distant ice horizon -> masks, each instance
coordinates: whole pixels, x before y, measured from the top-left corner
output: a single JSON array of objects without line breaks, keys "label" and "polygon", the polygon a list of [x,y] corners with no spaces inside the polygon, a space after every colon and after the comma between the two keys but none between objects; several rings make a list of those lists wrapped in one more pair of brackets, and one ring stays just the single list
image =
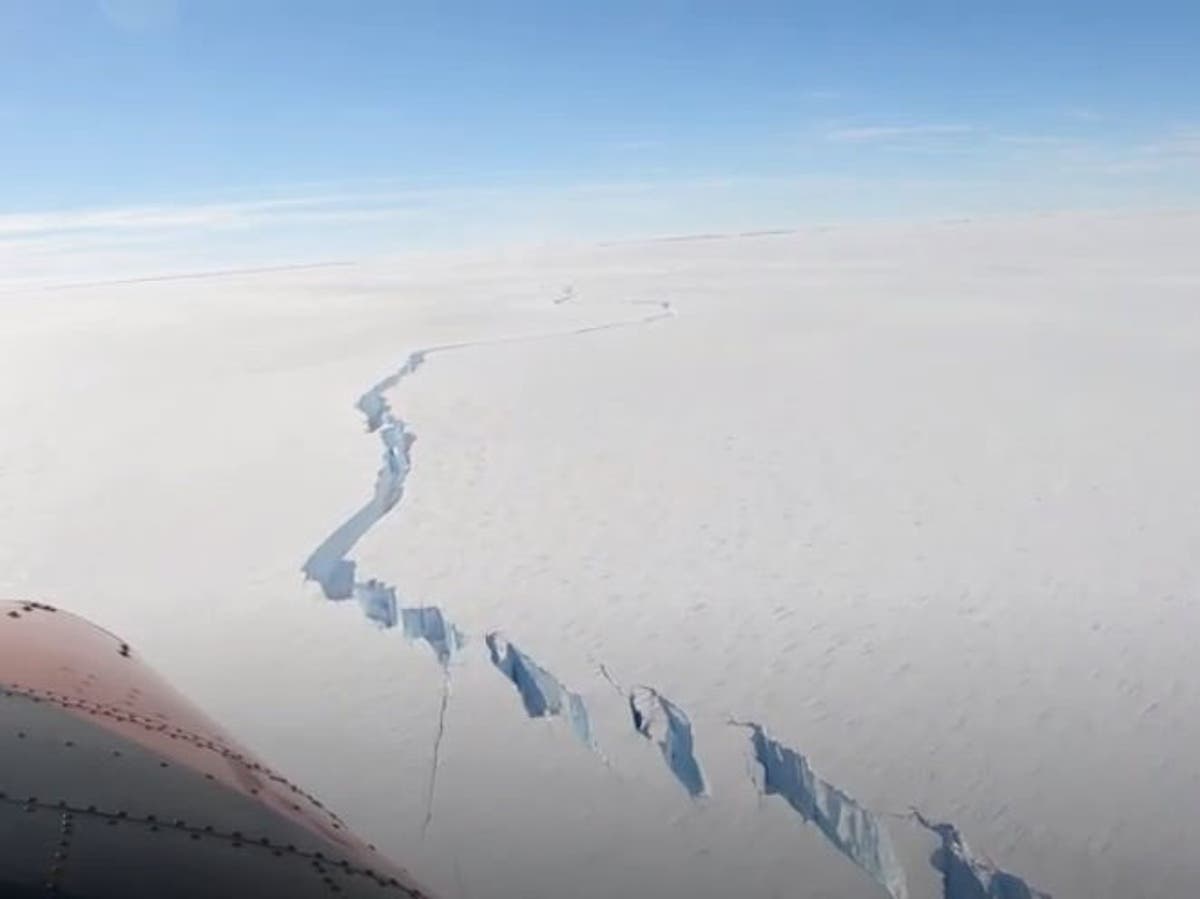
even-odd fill
[{"label": "distant ice horizon", "polygon": [[[417,188],[395,185],[370,191],[352,182],[333,192],[291,192],[263,198],[0,213],[0,291],[34,287],[73,287],[110,282],[243,274],[388,260],[437,264],[465,259],[612,244],[721,238],[837,228],[921,227],[940,222],[1019,221],[1026,218],[1173,217],[1200,209],[1187,203],[1150,205],[1131,197],[1073,205],[1048,205],[1046,194],[1031,195],[998,185],[1005,200],[973,197],[971,184],[841,178],[710,178],[696,180],[582,184],[559,187]],[[873,195],[874,210],[850,196]]]}]

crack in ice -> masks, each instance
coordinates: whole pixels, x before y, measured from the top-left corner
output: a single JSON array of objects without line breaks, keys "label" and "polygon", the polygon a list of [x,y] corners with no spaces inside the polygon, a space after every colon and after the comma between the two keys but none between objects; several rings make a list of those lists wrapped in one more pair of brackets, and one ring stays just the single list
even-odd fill
[{"label": "crack in ice", "polygon": [[488,647],[492,663],[515,687],[530,718],[559,717],[565,719],[578,740],[594,751],[597,747],[587,709],[580,695],[569,690],[553,675],[497,632],[493,631],[486,635],[485,642]]},{"label": "crack in ice", "polygon": [[433,818],[437,781],[440,763],[440,749],[445,733],[445,724],[451,688],[449,670],[448,666],[443,669],[442,693],[432,756],[426,803],[426,813],[422,828],[422,837],[426,834]]},{"label": "crack in ice", "polygon": [[[382,447],[382,459],[370,499],[320,543],[301,567],[306,579],[318,583],[325,597],[333,602],[356,598],[365,617],[382,628],[400,627],[408,640],[424,640],[433,650],[443,670],[442,693],[434,744],[423,834],[432,821],[440,755],[451,688],[450,662],[465,643],[464,636],[436,606],[399,607],[396,588],[373,577],[360,581],[356,563],[350,556],[358,542],[384,517],[400,504],[412,466],[412,450],[416,437],[405,420],[396,415],[384,394],[417,371],[432,355],[469,348],[586,334],[649,323],[675,315],[670,302],[633,301],[632,305],[652,305],[656,311],[648,315],[545,334],[511,336],[438,345],[411,351],[401,366],[362,394],[355,405],[366,421],[367,432],[377,434]],[[564,687],[515,648],[507,657],[515,667],[540,684],[542,711],[565,716],[577,736],[592,749],[596,748],[587,711],[581,698]],[[576,299],[575,287],[569,284],[552,304],[558,306]],[[488,634],[489,646],[496,662],[495,634]],[[533,695],[523,694],[528,711]]]},{"label": "crack in ice", "polygon": [[[356,562],[349,556],[357,544],[378,522],[400,504],[412,466],[412,448],[417,438],[405,420],[396,415],[384,395],[421,368],[433,355],[465,349],[580,335],[646,324],[675,315],[669,301],[632,301],[631,306],[650,305],[657,311],[644,316],[543,334],[507,336],[435,345],[410,352],[400,367],[365,391],[355,404],[366,420],[367,433],[377,434],[383,450],[371,498],[321,542],[301,567],[306,578],[319,584],[326,598],[335,602],[356,598],[367,618],[388,629],[404,619],[406,636],[428,640],[444,664],[463,643],[462,634],[445,624],[439,611],[436,621],[425,615],[420,618],[455,634],[452,639],[432,637],[422,632],[414,634],[407,624],[413,612],[428,612],[428,608],[409,610],[397,608],[395,588],[375,579],[359,580]],[[576,297],[573,285],[567,287],[558,300],[565,302]]]},{"label": "crack in ice", "polygon": [[702,770],[696,758],[692,725],[686,713],[651,687],[635,686],[628,694],[629,709],[635,729],[644,737],[657,743],[665,763],[692,798],[708,795],[708,790]]},{"label": "crack in ice", "polygon": [[[427,642],[443,670],[442,692],[430,774],[423,834],[432,821],[440,755],[451,688],[450,662],[465,644],[464,636],[436,606],[399,607],[396,588],[372,577],[361,581],[351,552],[372,527],[401,503],[412,466],[412,450],[416,437],[405,420],[394,414],[385,394],[421,368],[433,355],[457,350],[573,336],[651,323],[675,315],[673,305],[664,301],[631,301],[630,305],[653,307],[654,311],[641,317],[540,334],[509,336],[438,345],[411,351],[401,366],[361,394],[355,406],[365,418],[368,433],[377,434],[383,451],[371,498],[323,540],[302,565],[306,579],[318,583],[325,597],[333,601],[356,599],[366,617],[384,629],[399,626],[408,640]],[[762,774],[759,790],[764,795],[779,795],[841,853],[896,899],[908,899],[907,878],[882,819],[815,773],[804,755],[777,742],[757,722],[730,722],[751,730],[754,755]],[[495,629],[484,636],[493,666],[515,686],[529,718],[563,718],[579,741],[602,758],[584,700]],[[657,745],[669,770],[692,798],[708,795],[708,786],[696,756],[691,720],[680,708],[651,687],[637,686],[626,693],[601,665],[601,671],[625,697],[636,733]],[[973,852],[953,825],[931,822],[914,810],[918,823],[941,838],[942,844],[932,861],[943,874],[944,899],[1051,899]],[[559,307],[578,298],[573,285],[567,285],[551,304]]]},{"label": "crack in ice", "polygon": [[965,841],[957,827],[949,823],[933,822],[914,809],[913,816],[921,826],[940,837],[942,846],[933,854],[932,863],[943,874],[943,899],[1051,899],[1050,894],[1036,890],[1020,877],[999,869],[988,860],[976,854]]},{"label": "crack in ice", "polygon": [[599,664],[599,670],[602,675],[626,701],[635,731],[649,741],[656,742],[666,765],[693,799],[710,794],[703,772],[695,755],[694,736],[690,719],[684,711],[652,687],[639,685],[628,691],[618,682],[604,664]]},{"label": "crack in ice", "polygon": [[736,725],[751,729],[754,757],[763,770],[759,789],[764,796],[781,795],[805,821],[815,825],[833,846],[885,889],[895,899],[906,899],[908,892],[905,872],[898,859],[889,834],[882,820],[843,791],[817,776],[804,755],[768,737],[763,727],[753,722],[733,722]]}]

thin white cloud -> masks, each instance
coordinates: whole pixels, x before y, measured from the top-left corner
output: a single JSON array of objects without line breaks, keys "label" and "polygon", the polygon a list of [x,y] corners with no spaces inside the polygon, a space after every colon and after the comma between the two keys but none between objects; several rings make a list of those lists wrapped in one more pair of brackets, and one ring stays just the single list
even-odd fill
[{"label": "thin white cloud", "polygon": [[1062,135],[1050,134],[999,134],[996,139],[1001,143],[1020,147],[1043,148],[1062,148],[1082,145],[1078,139]]},{"label": "thin white cloud", "polygon": [[825,137],[832,141],[858,143],[875,142],[899,139],[963,135],[973,133],[977,130],[973,125],[957,123],[927,123],[908,125],[882,125],[836,128],[826,132]]},{"label": "thin white cloud", "polygon": [[658,149],[663,146],[663,141],[658,139],[650,138],[642,139],[630,139],[614,141],[610,145],[614,150],[631,152],[644,151]]},{"label": "thin white cloud", "polygon": [[331,221],[376,218],[409,210],[421,202],[420,194],[415,192],[411,195],[384,197],[347,195],[307,196],[240,202],[187,204],[65,210],[44,212],[0,214],[0,240],[45,235],[102,232],[129,232],[175,230],[218,230],[289,221]]},{"label": "thin white cloud", "polygon": [[1200,165],[1200,127],[1183,127],[1174,129],[1154,139],[1131,145],[1113,146],[1082,145],[1073,156],[1075,167],[1096,173],[1115,176],[1165,172],[1175,169]]},{"label": "thin white cloud", "polygon": [[[10,245],[25,239],[104,234],[136,237],[141,234],[219,232],[262,226],[367,222],[464,210],[522,200],[540,201],[549,198],[596,197],[626,198],[680,185],[675,182],[631,181],[623,182],[586,182],[557,186],[532,187],[520,185],[407,188],[388,190],[346,190],[338,192],[219,203],[189,203],[11,213],[0,213],[0,242]],[[713,179],[694,179],[685,183],[692,188],[712,186]]]},{"label": "thin white cloud", "polygon": [[218,227],[236,224],[247,216],[282,204],[291,205],[295,201],[268,201],[262,202],[231,204],[203,204],[176,206],[149,206],[117,208],[83,209],[30,213],[13,213],[0,215],[0,237],[20,237],[77,232],[199,227]]},{"label": "thin white cloud", "polygon": [[1103,161],[1089,164],[1085,166],[1088,171],[1096,174],[1116,176],[1151,173],[1160,171],[1165,167],[1161,161],[1145,158],[1132,158],[1123,160]]},{"label": "thin white cloud", "polygon": [[1145,145],[1141,148],[1144,153],[1151,156],[1167,158],[1200,158],[1200,128],[1189,127],[1175,130],[1159,140]]}]

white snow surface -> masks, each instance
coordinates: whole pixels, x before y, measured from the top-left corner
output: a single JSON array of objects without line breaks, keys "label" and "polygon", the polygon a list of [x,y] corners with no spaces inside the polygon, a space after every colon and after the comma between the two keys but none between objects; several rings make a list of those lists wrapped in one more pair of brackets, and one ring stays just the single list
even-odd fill
[{"label": "white snow surface", "polygon": [[[194,700],[444,897],[886,897],[886,892],[778,797],[759,795],[747,732],[729,719],[756,721],[889,827],[915,899],[943,895],[933,836],[908,818],[910,808],[955,826],[979,857],[1058,899],[1192,899],[1200,877],[1189,821],[1200,806],[1200,603],[1200,214],[1078,215],[812,228],[786,233],[375,260],[350,266],[0,293],[0,595],[47,600],[113,629]],[[400,608],[438,607],[467,640],[448,666],[450,689],[432,817],[422,832],[445,673],[436,653],[366,619],[356,602],[329,602],[300,569],[312,551],[373,494],[381,447],[354,403],[420,349],[450,344],[385,393],[391,411],[416,435],[402,498],[352,549],[358,577],[394,586]],[[710,795],[689,799],[599,667],[625,682],[652,685],[688,715]],[[579,741],[562,718],[529,718],[518,693],[490,662],[482,635],[498,629],[587,704],[596,749]]]}]

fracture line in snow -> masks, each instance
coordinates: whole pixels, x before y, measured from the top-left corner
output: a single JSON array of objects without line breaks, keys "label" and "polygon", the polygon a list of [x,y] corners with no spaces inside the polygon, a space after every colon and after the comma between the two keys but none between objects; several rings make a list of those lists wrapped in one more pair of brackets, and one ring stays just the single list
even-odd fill
[{"label": "fracture line in snow", "polygon": [[620,685],[602,663],[599,667],[600,672],[627,701],[633,726],[637,733],[647,740],[657,743],[665,763],[675,777],[693,799],[710,794],[701,766],[696,758],[692,723],[684,711],[652,687],[636,685],[628,691]]},{"label": "fracture line in snow", "polygon": [[[443,669],[443,685],[422,834],[431,824],[451,684],[449,664],[466,640],[436,606],[399,608],[395,588],[374,578],[359,581],[351,551],[373,526],[400,504],[412,465],[412,448],[417,438],[405,420],[395,415],[384,394],[420,369],[433,355],[466,349],[568,337],[647,324],[676,315],[670,302],[631,301],[631,305],[652,307],[654,311],[644,316],[548,333],[510,336],[437,345],[412,351],[400,367],[367,390],[355,404],[366,420],[367,431],[378,435],[383,451],[372,497],[319,544],[302,566],[306,579],[317,582],[328,600],[357,599],[365,616],[385,629],[400,624],[407,639],[427,641]],[[907,879],[882,819],[836,787],[817,776],[804,755],[771,739],[757,722],[730,722],[751,729],[755,760],[762,769],[761,794],[782,796],[805,820],[815,825],[829,842],[896,899],[907,899]],[[495,630],[484,635],[493,665],[516,687],[529,717],[564,717],[578,740],[601,757],[587,709],[581,698]],[[601,672],[627,700],[634,729],[646,739],[656,742],[669,769],[693,799],[709,792],[695,753],[691,721],[681,709],[653,688],[639,685],[626,692],[601,665]],[[922,826],[941,837],[942,845],[933,862],[944,874],[944,899],[1051,899],[1020,878],[999,869],[971,851],[954,825],[930,822],[914,809],[912,814]],[[571,284],[552,303],[557,307],[577,298]]]},{"label": "fracture line in snow", "polygon": [[[675,315],[669,302],[633,301],[632,305],[651,305],[656,311],[643,316],[543,334],[519,335],[437,345],[411,351],[399,368],[372,386],[355,403],[365,419],[368,433],[377,434],[382,447],[382,463],[377,473],[373,493],[366,503],[326,537],[301,567],[307,580],[318,582],[326,598],[332,601],[357,600],[365,616],[383,628],[394,628],[398,623],[409,640],[424,640],[432,648],[443,670],[442,694],[434,746],[423,835],[432,821],[441,744],[445,734],[445,722],[451,687],[449,663],[466,642],[463,634],[434,606],[399,608],[396,588],[376,579],[360,580],[351,552],[372,527],[401,503],[412,466],[412,448],[417,438],[405,420],[395,414],[384,394],[420,369],[433,355],[465,349],[580,335],[647,324]],[[544,689],[543,708],[554,714],[564,714],[577,736],[591,749],[598,752],[584,702],[514,647],[506,656],[522,673],[517,689],[521,690],[527,674]],[[569,284],[552,304],[561,305],[575,299],[575,287]],[[487,636],[496,663],[495,633]],[[522,692],[528,711],[532,700]]]},{"label": "fracture line in snow", "polygon": [[515,687],[530,718],[558,717],[565,719],[578,740],[591,750],[598,751],[589,715],[580,695],[569,690],[554,676],[495,630],[485,636],[492,663]]},{"label": "fracture line in snow", "polygon": [[422,836],[425,836],[432,821],[440,756],[440,749],[445,731],[445,723],[450,693],[450,675],[448,667],[444,667],[443,672],[442,693],[432,757],[431,770],[429,781],[426,808],[426,814],[422,828]]},{"label": "fracture line in snow", "polygon": [[838,788],[817,776],[805,756],[768,737],[763,727],[755,722],[731,721],[734,725],[750,729],[755,759],[762,768],[762,779],[759,788],[763,796],[780,795],[807,821],[815,825],[831,844],[885,889],[895,899],[906,899],[908,892],[905,872],[898,859],[889,834],[881,818]]},{"label": "fracture line in snow", "polygon": [[696,758],[693,731],[690,719],[679,707],[650,687],[636,685],[629,693],[629,706],[635,729],[645,738],[656,742],[668,767],[692,798],[708,795],[708,789],[702,770]]},{"label": "fracture line in snow", "polygon": [[953,824],[929,821],[920,811],[913,809],[911,814],[920,825],[940,838],[942,845],[933,857],[933,863],[943,874],[943,899],[1051,899],[1050,894],[1036,890],[1020,877],[999,869],[990,861],[976,854],[966,842],[957,828]]},{"label": "fracture line in snow", "polygon": [[461,634],[455,631],[456,639],[437,644],[437,639],[408,629],[406,611],[397,609],[395,588],[374,579],[359,581],[356,563],[349,555],[361,539],[401,502],[412,465],[412,448],[417,438],[406,421],[395,414],[384,394],[416,372],[434,355],[465,349],[580,335],[650,323],[675,314],[669,302],[634,301],[633,305],[652,305],[657,311],[645,316],[543,334],[509,336],[437,345],[412,351],[398,369],[374,385],[359,398],[355,406],[366,419],[367,431],[378,435],[382,448],[382,463],[377,473],[373,493],[366,503],[326,537],[305,562],[302,569],[307,579],[318,583],[327,599],[335,601],[357,598],[367,618],[386,628],[394,627],[401,616],[406,618],[405,634],[411,638],[427,639],[443,663],[462,645]]}]

